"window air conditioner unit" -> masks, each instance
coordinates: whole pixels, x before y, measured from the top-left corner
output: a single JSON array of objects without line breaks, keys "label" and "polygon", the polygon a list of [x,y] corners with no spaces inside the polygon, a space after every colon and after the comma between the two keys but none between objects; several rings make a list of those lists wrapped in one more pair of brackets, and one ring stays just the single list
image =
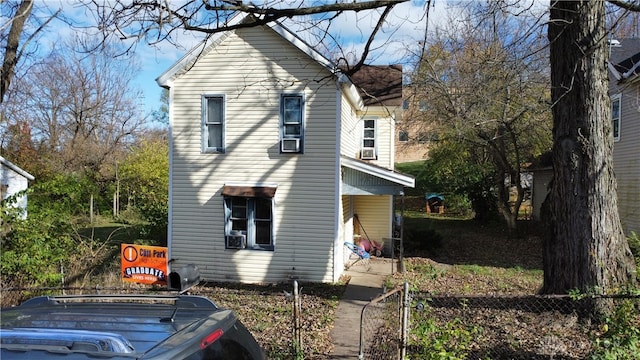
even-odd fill
[{"label": "window air conditioner unit", "polygon": [[244,235],[230,235],[226,236],[226,247],[230,249],[242,249],[246,248],[246,236]]},{"label": "window air conditioner unit", "polygon": [[289,138],[287,139],[282,139],[281,142],[281,152],[285,153],[295,153],[300,152],[300,139],[298,138]]},{"label": "window air conditioner unit", "polygon": [[361,159],[370,160],[375,159],[375,149],[373,148],[363,148],[361,152]]}]

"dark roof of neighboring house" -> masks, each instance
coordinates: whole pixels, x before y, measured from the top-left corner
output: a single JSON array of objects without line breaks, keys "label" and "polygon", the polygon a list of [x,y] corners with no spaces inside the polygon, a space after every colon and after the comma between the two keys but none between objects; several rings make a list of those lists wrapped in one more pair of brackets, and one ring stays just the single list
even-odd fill
[{"label": "dark roof of neighboring house", "polygon": [[610,46],[611,51],[610,62],[621,77],[628,78],[632,76],[640,75],[640,66],[638,65],[640,62],[640,38],[628,38],[619,40],[619,45]]},{"label": "dark roof of neighboring house", "polygon": [[390,65],[386,66],[364,65],[350,76],[353,83],[358,89],[365,105],[375,105],[398,106],[402,105],[402,65]]}]

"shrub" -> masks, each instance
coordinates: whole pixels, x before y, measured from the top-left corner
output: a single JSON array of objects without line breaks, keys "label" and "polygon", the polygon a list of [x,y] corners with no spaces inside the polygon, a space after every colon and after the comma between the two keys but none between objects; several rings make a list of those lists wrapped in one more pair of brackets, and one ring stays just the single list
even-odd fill
[{"label": "shrub", "polygon": [[466,359],[471,349],[471,344],[475,337],[479,335],[482,329],[474,325],[467,325],[457,318],[452,321],[442,324],[438,323],[429,313],[428,308],[424,311],[419,313],[418,318],[414,320],[416,325],[412,329],[410,336],[410,346],[408,350],[408,358],[413,359],[422,359],[427,360],[434,359]]},{"label": "shrub", "polygon": [[594,334],[593,343],[593,350],[589,359],[596,360],[636,360],[640,359],[640,318],[638,315],[637,300],[632,299],[621,302],[615,309],[612,315],[606,318],[600,330]]},{"label": "shrub", "polygon": [[[28,218],[24,220],[17,216],[6,216],[3,224],[7,226],[2,241],[2,251],[0,259],[3,286],[45,286],[60,285],[62,275],[59,270],[61,265],[74,250],[69,219],[65,216],[52,210],[46,211],[41,210],[37,212],[30,212]],[[11,210],[4,209],[4,214],[10,214]]]}]

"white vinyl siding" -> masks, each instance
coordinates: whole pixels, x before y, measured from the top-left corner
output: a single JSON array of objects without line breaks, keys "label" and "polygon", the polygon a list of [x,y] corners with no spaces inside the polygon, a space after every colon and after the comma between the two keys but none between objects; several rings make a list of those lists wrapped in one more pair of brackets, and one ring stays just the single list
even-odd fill
[{"label": "white vinyl siding", "polygon": [[358,158],[360,150],[360,143],[361,139],[360,134],[358,131],[358,118],[355,112],[351,106],[349,106],[349,101],[343,94],[341,100],[342,105],[341,116],[341,145],[340,143],[341,154],[353,158]]},{"label": "white vinyl siding", "polygon": [[[333,266],[333,247],[336,236],[335,214],[338,209],[335,193],[337,177],[336,108],[336,86],[326,70],[279,36],[261,27],[237,30],[208,53],[203,54],[189,71],[174,80],[172,110],[172,165],[171,253],[177,264],[192,262],[200,268],[203,279],[215,281],[235,281],[261,283],[280,282],[294,277],[303,281],[334,281]],[[221,189],[228,183],[251,185],[264,182],[277,185],[273,229],[277,244],[274,251],[238,251],[225,249],[225,212]],[[225,94],[225,153],[202,153],[199,148],[200,130],[194,119],[200,119],[202,94]],[[280,102],[281,94],[304,94],[304,157],[280,153]]]},{"label": "white vinyl siding", "polygon": [[378,151],[377,152],[378,158],[376,162],[376,165],[392,169],[394,168],[394,156],[393,152],[395,139],[395,129],[392,117],[382,117],[378,119],[377,124],[378,133],[377,140]]},{"label": "white vinyl siding", "polygon": [[640,130],[640,83],[615,89],[614,94],[619,94],[620,100],[620,138],[614,144],[613,160],[617,183],[618,205],[619,213],[623,228],[627,236],[633,231],[640,233]]},{"label": "white vinyl siding", "polygon": [[354,213],[357,214],[361,224],[354,224],[356,229],[360,227],[359,231],[361,236],[374,240],[378,242],[383,242],[387,238],[391,238],[392,224],[392,217],[391,210],[392,196],[384,195],[376,196],[354,196]]}]

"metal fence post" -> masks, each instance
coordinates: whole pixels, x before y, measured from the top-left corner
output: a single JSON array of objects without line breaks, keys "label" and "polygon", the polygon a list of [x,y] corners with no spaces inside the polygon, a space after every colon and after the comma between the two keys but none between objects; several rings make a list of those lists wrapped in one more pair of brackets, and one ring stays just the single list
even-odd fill
[{"label": "metal fence post", "polygon": [[298,359],[302,351],[302,339],[300,322],[301,312],[301,305],[299,293],[298,282],[294,280],[293,285],[294,286],[293,293],[293,298],[294,330],[294,345],[295,355]]},{"label": "metal fence post", "polygon": [[402,308],[403,314],[402,318],[401,335],[401,355],[400,359],[404,359],[406,356],[407,344],[408,340],[409,318],[410,301],[409,292],[409,287],[406,281],[403,286],[403,297]]}]

